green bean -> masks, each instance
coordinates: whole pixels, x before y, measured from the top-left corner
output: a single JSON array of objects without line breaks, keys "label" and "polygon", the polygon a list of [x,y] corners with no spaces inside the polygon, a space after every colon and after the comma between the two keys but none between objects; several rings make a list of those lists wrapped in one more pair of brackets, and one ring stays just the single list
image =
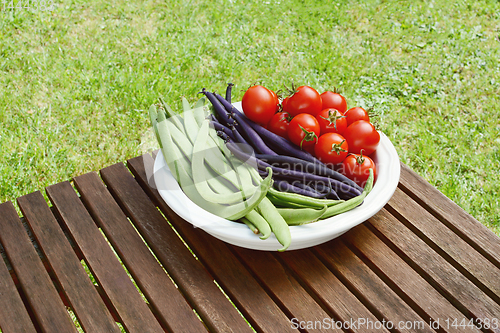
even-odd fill
[{"label": "green bean", "polygon": [[325,204],[322,209],[306,208],[277,208],[278,211],[287,223],[289,225],[300,225],[309,223],[314,222],[321,218],[323,214],[327,211],[328,208]]},{"label": "green bean", "polygon": [[[252,178],[248,169],[249,166],[245,163],[234,157],[230,150],[227,147],[224,141],[217,135],[215,130],[211,126],[209,131],[212,142],[209,142],[209,146],[216,148],[212,145],[215,144],[219,149],[221,151],[216,153],[218,154],[223,153],[221,154],[225,157],[225,161],[235,173],[237,177],[233,180],[235,187],[238,182],[240,189],[242,186],[242,184],[252,184]],[[260,181],[256,183],[256,187],[257,186]]]},{"label": "green bean", "polygon": [[193,112],[193,110],[187,110],[183,112],[184,120],[184,124],[185,132],[187,136],[193,145],[196,140],[196,138],[200,129],[200,127],[196,121]]},{"label": "green bean", "polygon": [[[209,132],[212,140],[221,151],[226,158],[229,158],[234,155],[231,152],[227,147],[223,139],[218,136],[216,131],[214,130],[210,130]],[[211,129],[213,128],[212,125],[210,125]]]},{"label": "green bean", "polygon": [[[223,139],[221,139],[211,127],[210,134],[213,141],[217,146],[229,162],[232,167],[232,169],[237,171],[236,174],[241,179],[241,183],[246,184],[251,184],[253,178],[250,172],[251,166],[247,163],[246,163],[235,157],[232,153],[227,147]],[[258,180],[259,181],[255,182],[256,186],[259,184],[262,178],[257,173]]]},{"label": "green bean", "polygon": [[181,115],[178,114],[173,112],[173,111],[167,103],[160,97],[159,99],[165,114],[165,118],[169,118],[174,123],[177,128],[184,132],[184,128]]},{"label": "green bean", "polygon": [[199,99],[198,100],[193,107],[193,109],[200,108],[198,107],[202,107],[204,106],[206,102],[206,98],[204,97],[202,97]]},{"label": "green bean", "polygon": [[194,116],[199,126],[203,123],[203,120],[207,118],[208,113],[208,109],[206,106],[202,105],[200,106],[195,106],[193,109]]},{"label": "green bean", "polygon": [[160,108],[159,111],[157,108],[157,124],[162,122],[167,119],[167,118],[166,114],[163,109]]},{"label": "green bean", "polygon": [[[224,155],[222,149],[220,149],[218,139],[221,140],[215,133],[216,138],[212,137],[212,140],[207,140],[207,144],[208,148],[210,148],[209,152],[205,154],[206,161],[217,173],[225,178],[236,186],[241,188],[241,186],[236,185],[241,183],[241,182],[235,168],[230,161],[228,157],[232,155]],[[210,127],[209,132],[213,137],[214,133],[214,129]],[[247,188],[250,183],[246,184]],[[261,182],[259,181],[257,184]]]},{"label": "green bean", "polygon": [[242,184],[248,184],[247,186],[251,184],[253,185],[253,182],[252,177],[250,173],[249,167],[246,163],[242,163],[239,159],[233,156],[229,158],[229,162],[231,163],[233,168],[237,171],[236,173],[241,181]]},{"label": "green bean", "polygon": [[170,120],[172,118],[168,118],[170,119],[167,119],[167,124],[169,127],[169,131],[171,132],[171,136],[173,140],[190,161],[191,161],[193,152],[193,145],[188,139]]},{"label": "green bean", "polygon": [[[200,194],[205,200],[216,203],[232,204],[246,199],[259,189],[256,187],[245,188],[245,191],[241,191],[230,193],[216,193],[209,187],[207,182],[208,174],[204,163],[207,152],[206,146],[209,141],[209,121],[207,120],[203,123],[194,146],[193,151],[192,163],[193,171],[193,179],[196,187]],[[238,181],[237,179],[233,184],[237,187]],[[234,170],[231,170],[236,178]],[[223,167],[228,165],[222,163]],[[219,172],[215,168],[214,169],[218,174]]]},{"label": "green bean", "polygon": [[313,207],[309,206],[311,205],[306,205],[289,201],[285,201],[269,193],[268,192],[267,198],[278,208],[319,208],[315,206]]},{"label": "green bean", "polygon": [[166,122],[163,116],[163,121],[158,123],[158,130],[163,146],[162,150],[166,162],[173,175],[187,196],[196,204],[209,212],[226,219],[235,220],[244,216],[258,205],[262,201],[271,185],[272,177],[272,169],[268,169],[268,176],[260,183],[259,188],[249,199],[234,205],[223,205],[210,202],[204,199],[197,190],[189,173],[179,162],[182,156],[180,156],[180,149],[174,144]]},{"label": "green bean", "polygon": [[262,235],[260,238],[264,240],[268,238],[271,234],[271,229],[269,224],[263,216],[261,215],[254,209],[249,212],[245,217],[247,219],[257,228]]},{"label": "green bean", "polygon": [[[266,196],[258,205],[258,210],[261,215],[266,219],[269,224],[271,229],[279,243],[284,246],[277,251],[281,252],[286,250],[290,246],[291,242],[291,235],[290,230],[288,225],[276,208]],[[272,170],[269,167],[268,170]]]},{"label": "green bean", "polygon": [[180,169],[180,165],[182,156],[179,155],[178,147],[173,143],[168,126],[168,121],[166,120],[160,115],[158,118],[160,121],[157,126],[159,135],[163,146],[162,150],[164,158],[166,162],[174,177],[177,181],[182,186],[180,179],[180,174],[187,171]]},{"label": "green bean", "polygon": [[260,232],[257,227],[250,222],[247,218],[243,217],[239,220],[249,227],[250,230],[256,235],[260,233]]},{"label": "green bean", "polygon": [[187,99],[184,96],[181,98],[182,102],[183,112],[185,112],[192,109]]},{"label": "green bean", "polygon": [[[186,136],[173,124],[167,118],[167,124],[171,133],[173,140],[176,145],[180,150],[185,159],[187,159],[189,164],[187,167],[185,161],[181,161],[181,162],[186,170],[191,170],[191,166],[193,150],[193,146]],[[210,164],[206,165],[208,171],[210,175],[207,175],[207,181],[213,190],[219,193],[232,193],[241,190],[241,188],[234,187],[232,191],[227,186],[232,184],[231,182],[222,180],[224,177],[219,174],[211,168]],[[256,188],[253,186],[251,190],[248,185],[245,194],[250,195],[254,193]]]},{"label": "green bean", "polygon": [[369,169],[370,174],[366,182],[365,187],[362,194],[341,203],[335,206],[329,207],[325,213],[321,218],[328,218],[350,210],[360,205],[371,190],[373,186],[374,175],[373,174],[373,170]]},{"label": "green bean", "polygon": [[343,200],[321,199],[317,198],[313,198],[299,194],[295,193],[283,192],[277,190],[271,187],[269,193],[282,200],[282,201],[291,202],[298,204],[304,205],[304,206],[321,208],[325,205],[329,206],[334,206],[339,204],[343,202]]},{"label": "green bean", "polygon": [[[209,185],[215,192],[220,193],[233,193],[241,190],[240,188],[235,186],[234,184],[218,174],[206,163],[206,168],[208,172],[208,176],[207,181]],[[245,191],[242,191],[245,193],[244,196],[247,196]]]},{"label": "green bean", "polygon": [[162,147],[162,146],[160,138],[158,133],[157,126],[158,120],[157,122],[158,113],[155,105],[154,104],[150,106],[149,110],[149,114],[152,126],[157,140],[160,146],[161,149]]},{"label": "green bean", "polygon": [[[271,178],[269,175],[260,183],[259,188],[249,199],[243,202],[236,205],[227,206],[225,213],[229,216],[225,217],[230,220],[234,220],[246,215],[252,210],[257,207],[258,204],[266,198],[267,192],[271,186],[272,180],[272,169],[268,167],[268,173],[271,173]],[[238,207],[243,206],[244,204],[245,208],[237,211]],[[228,214],[231,210],[237,212],[231,215]]]}]

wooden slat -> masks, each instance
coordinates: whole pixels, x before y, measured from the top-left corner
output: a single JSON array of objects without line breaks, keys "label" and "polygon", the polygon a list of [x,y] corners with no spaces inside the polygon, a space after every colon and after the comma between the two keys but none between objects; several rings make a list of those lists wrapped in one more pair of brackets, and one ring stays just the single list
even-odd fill
[{"label": "wooden slat", "polygon": [[500,269],[500,238],[469,214],[459,207],[452,201],[403,163],[401,163],[401,174],[399,186],[403,191],[452,230],[487,258]]},{"label": "wooden slat", "polygon": [[[295,273],[319,300],[326,306],[336,321],[356,324],[354,331],[372,333],[374,328],[363,324],[361,326],[357,320],[361,318],[367,322],[375,323],[382,319],[377,317],[369,311],[327,267],[308,249],[288,251],[279,254],[279,256]],[[377,332],[388,332],[387,328],[381,327]]]},{"label": "wooden slat", "polygon": [[[281,331],[279,332],[294,331],[291,327],[289,319],[273,301],[224,243],[209,235],[200,229],[195,229],[191,224],[172,214],[170,210],[163,211],[169,220],[197,256],[204,264],[250,323],[257,329],[267,332]],[[123,186],[122,192],[123,203],[133,220],[144,210],[144,205],[151,201],[146,196],[143,203],[138,203],[140,197],[146,195],[142,191],[132,195],[131,184],[127,183],[128,187]],[[118,181],[106,180],[107,176],[102,175],[108,185],[113,184],[117,187],[125,182],[124,180]],[[121,196],[117,193],[117,197]]]},{"label": "wooden slat", "polygon": [[[0,327],[3,333],[30,332],[36,332],[35,328],[24,304],[6,265],[2,257],[0,260]],[[0,217],[0,226],[2,223],[3,217]],[[2,211],[2,206],[0,206],[0,211]],[[0,231],[0,239],[1,235],[2,231]]]},{"label": "wooden slat", "polygon": [[[296,318],[295,322],[321,322],[331,317],[328,313],[322,309],[320,305],[307,292],[287,269],[285,269],[271,252],[246,249],[234,246],[233,249],[238,255],[241,260],[250,268],[255,276],[257,276],[263,286],[264,285],[269,294],[273,295],[273,299],[280,303],[282,308],[286,310],[291,318]],[[317,328],[314,332],[342,332],[342,330],[334,327],[330,327],[323,325]]]},{"label": "wooden slat", "polygon": [[[443,331],[457,331],[453,328],[449,327],[445,324],[447,320],[451,322],[456,319],[459,322],[463,320],[468,322],[468,319],[459,311],[444,297],[437,291],[422,277],[368,229],[365,225],[362,224],[340,237],[357,250],[356,254],[362,258],[377,274],[380,277],[423,318],[428,322],[439,320],[440,326]],[[462,332],[479,332],[478,329],[465,327]]]},{"label": "wooden slat", "polygon": [[500,303],[500,270],[487,259],[472,247],[423,208],[406,195],[400,189],[396,189],[395,193],[389,203],[390,211],[394,211],[398,215],[400,220],[421,237],[425,239],[426,243],[435,249],[459,270],[475,283],[496,301]]},{"label": "wooden slat", "polygon": [[77,256],[46,203],[41,193],[37,191],[17,199],[18,204],[35,237],[59,282],[64,290],[65,295],[69,301],[83,329],[87,332],[120,332],[120,331],[99,295]]},{"label": "wooden slat", "polygon": [[162,328],[140,295],[113,252],[82,203],[69,182],[63,182],[46,188],[47,193],[57,212],[81,250],[87,263],[94,277],[102,287],[113,304],[123,323],[129,332],[163,332]]},{"label": "wooden slat", "polygon": [[50,332],[76,332],[76,328],[71,319],[56,289],[43,265],[28,236],[12,203],[8,202],[0,205],[0,241],[4,248],[9,261],[12,265],[14,271],[19,279],[20,283],[38,323],[43,331]]},{"label": "wooden slat", "polygon": [[401,322],[423,322],[419,328],[419,332],[434,332],[425,321],[392,290],[351,251],[345,245],[342,241],[332,241],[315,248],[321,259],[327,264],[329,268],[336,272],[337,276],[341,276],[344,284],[348,285],[350,290],[373,312],[389,321],[401,332],[414,332],[416,327],[402,326],[398,324]]},{"label": "wooden slat", "polygon": [[[168,224],[138,183],[121,163],[102,170],[101,174],[110,191],[131,218],[136,227],[167,271],[210,330],[216,332],[251,332],[250,328],[244,320],[213,281],[213,277],[209,275],[201,264],[189,251]],[[141,182],[146,176],[143,166],[142,157],[127,161],[129,166]]]},{"label": "wooden slat", "polygon": [[213,237],[200,229],[195,229],[186,222],[180,219],[170,216],[169,219],[176,227],[180,234],[200,260],[204,263],[215,278],[253,327],[264,332],[289,332],[293,331],[290,325],[290,320],[241,263],[229,250],[225,243]]},{"label": "wooden slat", "polygon": [[438,290],[442,292],[448,300],[464,313],[476,318],[476,323],[488,317],[491,321],[500,318],[500,305],[497,304],[449,263],[387,211],[384,209],[370,219],[368,226],[375,231],[380,238],[383,238],[385,243],[390,245],[407,262]]},{"label": "wooden slat", "polygon": [[157,261],[104,185],[98,175],[93,172],[74,178],[74,183],[81,196],[82,200],[94,219],[103,230],[143,293],[155,310],[157,316],[161,318],[164,325],[172,332],[203,332],[205,328]]}]

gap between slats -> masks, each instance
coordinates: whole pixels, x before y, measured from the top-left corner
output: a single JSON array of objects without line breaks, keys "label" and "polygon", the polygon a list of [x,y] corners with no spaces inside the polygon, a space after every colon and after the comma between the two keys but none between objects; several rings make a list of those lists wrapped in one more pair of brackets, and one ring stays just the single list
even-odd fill
[{"label": "gap between slats", "polygon": [[[99,224],[99,222],[93,217],[81,196],[76,186],[72,187],[79,197],[84,207],[88,210],[91,217],[102,235],[118,260],[130,280],[133,284],[143,300],[147,305],[149,309],[155,317],[158,322],[165,331],[169,331],[164,321],[141,289],[141,288],[132,275],[122,259],[109,239],[104,230]],[[137,229],[128,215],[121,205],[115,200],[120,207],[127,218],[128,223],[130,223],[137,234],[148,249],[150,253],[163,271],[172,282],[180,294],[185,298],[180,289],[178,289],[177,285],[168,272],[158,259]],[[203,322],[195,309],[191,307],[192,310],[201,322]],[[97,173],[99,178],[105,187],[107,188],[99,173]],[[107,304],[111,304],[111,300],[107,299]],[[105,294],[102,290],[100,294]],[[115,314],[117,317],[116,311]]]},{"label": "gap between slats", "polygon": [[[5,264],[9,271],[11,277],[16,287],[16,289],[20,296],[24,306],[25,307],[32,322],[37,332],[41,332],[41,328],[35,317],[34,313],[29,304],[26,296],[24,291],[21,286],[18,279],[6,254],[2,244],[0,242],[0,250],[3,251],[2,255],[0,260],[3,260]],[[1,327],[0,328],[0,333],[2,332]]]},{"label": "gap between slats", "polygon": [[[400,221],[418,237],[422,239],[424,242],[441,256],[480,289],[484,292],[498,304],[500,304],[500,297],[493,292],[466,269],[455,260],[453,258],[430,239],[422,232],[417,229],[410,223],[398,212],[391,206],[387,205],[386,208],[388,212]],[[423,276],[427,280],[431,278],[426,276],[427,274],[413,264],[411,266],[418,271],[420,271],[419,274]],[[401,254],[402,259],[406,261],[403,254]],[[377,236],[382,236],[378,238],[384,237],[378,233]],[[479,251],[477,255],[481,255]],[[392,244],[389,240],[388,242]]]},{"label": "gap between slats", "polygon": [[[239,253],[231,246],[227,245],[228,248],[243,266],[256,281],[285,314],[290,320],[296,317],[287,309],[287,308],[270,289],[268,285],[254,272],[252,268],[247,265]],[[340,317],[335,313],[329,310],[327,306],[320,300],[317,297],[314,293],[310,291],[309,287],[285,264],[280,257],[273,254],[273,256],[291,277],[295,279],[300,285],[328,315],[338,321],[341,321]],[[298,332],[307,332],[306,330],[298,328]]]},{"label": "gap between slats", "polygon": [[[419,275],[466,317],[469,319],[474,319],[468,309],[462,304],[451,294],[436,283],[432,277],[402,251],[375,227],[368,220],[364,224],[370,231],[394,252],[399,257],[404,261]],[[417,304],[408,296],[402,291],[398,289],[396,285],[386,277],[382,271],[373,264],[370,260],[353,245],[348,242],[345,242],[348,248],[353,252],[367,265],[392,289],[408,304],[415,309],[419,308]],[[406,227],[407,227],[398,214],[391,214],[395,211],[387,209],[388,205],[383,209],[385,209]],[[420,238],[428,245],[429,245],[425,238],[421,238],[419,232],[415,233],[412,227],[407,230],[413,233]],[[436,252],[438,255],[442,255],[442,251]],[[424,314],[417,310],[424,319]],[[448,262],[446,255],[442,257]],[[453,267],[456,267],[451,263]]]},{"label": "gap between slats", "polygon": [[[150,186],[142,173],[145,170],[136,170],[128,164],[127,166],[129,171],[146,194],[154,205],[158,210],[169,225],[182,242],[189,250],[196,260],[203,266],[205,271],[213,278],[213,281],[219,290],[231,304],[238,313],[244,320],[249,327],[254,331],[255,330],[240,309],[231,298],[226,291],[217,280],[213,276],[208,267],[201,261],[199,259],[195,252],[184,239],[183,237],[175,227],[168,220],[165,214],[162,210],[157,203],[157,198],[151,192]],[[138,171],[138,174],[134,173]]]},{"label": "gap between slats", "polygon": [[[63,303],[78,332],[83,332],[79,321],[74,311],[69,302],[61,285],[53,271],[47,259],[35,238],[31,229],[23,216],[19,216],[25,231],[28,235],[30,240],[38,255],[57,292]],[[30,306],[22,286],[19,281],[14,271],[3,246],[0,243],[1,256],[4,261],[15,284],[23,302],[34,325],[37,332],[41,332],[41,329],[40,325],[36,319]],[[69,236],[65,233],[66,237]]]},{"label": "gap between slats", "polygon": [[[405,184],[400,181],[397,187],[400,189],[414,201],[426,210],[444,225],[461,238],[476,250],[480,253],[492,263],[500,269],[500,261],[497,257],[495,258],[476,241],[475,241],[473,237],[468,236],[465,232],[449,221],[439,212],[417,195],[410,190]],[[443,195],[444,199],[452,201],[440,192],[439,194]],[[469,214],[465,212],[467,214],[467,218],[474,219]],[[402,172],[408,172],[403,167]],[[459,207],[460,211],[463,209]],[[475,221],[479,224],[481,222]],[[488,231],[492,231],[488,229]]]}]

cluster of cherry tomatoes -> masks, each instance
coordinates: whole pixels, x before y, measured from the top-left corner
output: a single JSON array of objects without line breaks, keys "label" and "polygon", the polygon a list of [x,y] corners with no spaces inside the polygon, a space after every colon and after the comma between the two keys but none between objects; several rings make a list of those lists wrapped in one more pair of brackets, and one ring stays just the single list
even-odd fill
[{"label": "cluster of cherry tomatoes", "polygon": [[347,108],[347,101],[339,92],[327,91],[320,94],[314,88],[307,86],[301,86],[293,90],[290,95],[281,100],[274,91],[260,85],[256,85],[249,88],[245,93],[242,100],[242,108],[247,117],[271,131],[289,140],[315,156],[324,163],[340,171],[363,186],[369,174],[368,169],[372,168],[376,174],[375,162],[369,157],[376,149],[380,140],[380,135],[371,122],[367,111],[360,107]]}]

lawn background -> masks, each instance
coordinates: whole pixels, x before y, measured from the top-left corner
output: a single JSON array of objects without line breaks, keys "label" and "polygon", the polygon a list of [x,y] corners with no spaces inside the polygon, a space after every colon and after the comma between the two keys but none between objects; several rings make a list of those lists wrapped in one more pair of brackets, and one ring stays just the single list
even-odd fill
[{"label": "lawn background", "polygon": [[[233,99],[239,100],[250,83],[259,82],[272,89],[279,89],[291,83],[311,85],[320,91],[341,87],[349,106],[372,107],[378,115],[378,126],[394,143],[401,160],[500,236],[499,180],[500,160],[500,1],[352,1],[338,2],[318,1],[191,1],[169,0],[128,2],[72,1],[56,2],[52,11],[0,7],[0,203],[64,180],[141,154],[141,141],[150,126],[146,110],[160,95],[164,95],[168,103],[180,108],[180,97],[184,96],[194,103],[202,87],[223,93],[227,82],[235,83]],[[31,0],[32,7],[42,2]]]}]

